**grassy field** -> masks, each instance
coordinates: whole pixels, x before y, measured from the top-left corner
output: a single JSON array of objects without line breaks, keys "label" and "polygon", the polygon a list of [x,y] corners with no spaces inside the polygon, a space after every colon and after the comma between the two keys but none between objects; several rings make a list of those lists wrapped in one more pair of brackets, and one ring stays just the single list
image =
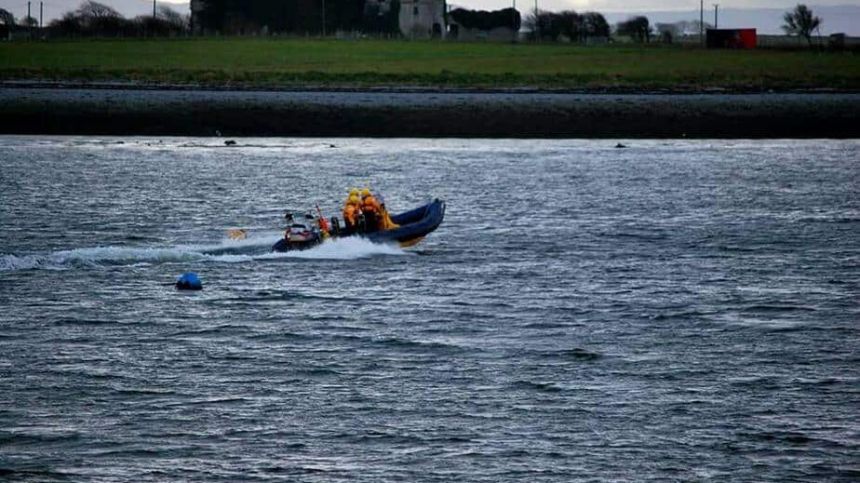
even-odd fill
[{"label": "grassy field", "polygon": [[716,88],[744,90],[814,88],[860,90],[860,57],[852,53],[759,50],[749,51],[708,50],[663,46],[593,46],[439,42],[240,39],[219,39],[54,41],[0,43],[0,79],[120,81],[269,87],[312,86],[350,87],[395,86],[483,87],[488,88],[527,87],[573,89],[665,89],[694,90]]}]

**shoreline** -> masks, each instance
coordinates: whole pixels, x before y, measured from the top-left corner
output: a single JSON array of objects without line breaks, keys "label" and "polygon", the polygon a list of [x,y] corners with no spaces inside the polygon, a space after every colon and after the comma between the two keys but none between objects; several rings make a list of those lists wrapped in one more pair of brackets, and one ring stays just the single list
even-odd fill
[{"label": "shoreline", "polygon": [[860,89],[849,89],[825,87],[765,88],[758,86],[703,87],[696,85],[677,85],[671,88],[632,87],[627,85],[573,88],[568,87],[524,86],[513,87],[485,86],[465,87],[461,86],[392,84],[372,85],[332,84],[299,84],[263,85],[251,83],[215,83],[209,84],[130,81],[24,80],[0,80],[0,91],[7,89],[81,89],[127,91],[193,91],[216,92],[314,92],[381,93],[426,93],[449,94],[474,93],[503,94],[581,94],[657,95],[750,94],[860,94]]},{"label": "shoreline", "polygon": [[357,137],[566,138],[860,138],[860,93],[833,91],[745,92],[705,91],[610,92],[602,91],[495,90],[402,88],[286,89],[275,90],[223,88],[219,89],[120,83],[79,84],[30,82],[0,83],[0,134],[135,135]]}]

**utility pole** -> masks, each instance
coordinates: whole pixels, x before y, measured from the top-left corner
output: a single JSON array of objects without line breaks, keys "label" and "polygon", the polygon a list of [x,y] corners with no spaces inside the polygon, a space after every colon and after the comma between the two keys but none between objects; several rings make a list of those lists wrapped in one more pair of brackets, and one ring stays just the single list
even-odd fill
[{"label": "utility pole", "polygon": [[717,3],[713,4],[714,8],[714,19],[715,23],[714,24],[714,28],[717,29],[718,27],[718,10],[719,4],[715,4]]},{"label": "utility pole", "polygon": [[700,0],[700,41],[703,47],[705,45],[704,28],[704,23],[703,4],[703,0]]},{"label": "utility pole", "polygon": [[31,11],[31,3],[29,0],[27,3],[27,29],[29,40],[32,40]]},{"label": "utility pole", "polygon": [[326,34],[326,11],[325,0],[322,0],[322,37],[325,38]]},{"label": "utility pole", "polygon": [[156,0],[153,0],[153,18],[156,18],[157,15],[156,10]]},{"label": "utility pole", "polygon": [[518,37],[518,30],[516,27],[516,0],[512,0],[512,23],[513,37],[513,41],[516,42]]},{"label": "utility pole", "polygon": [[43,27],[43,1],[40,1],[40,14],[39,25],[40,31]]},{"label": "utility pole", "polygon": [[536,41],[540,41],[540,26],[539,19],[538,0],[535,0],[534,14],[535,28],[536,33],[535,38]]}]

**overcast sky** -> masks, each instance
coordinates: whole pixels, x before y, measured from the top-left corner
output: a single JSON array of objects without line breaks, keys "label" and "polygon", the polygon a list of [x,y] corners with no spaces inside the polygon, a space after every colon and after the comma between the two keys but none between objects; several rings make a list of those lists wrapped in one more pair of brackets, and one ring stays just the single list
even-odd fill
[{"label": "overcast sky", "polygon": [[[538,0],[539,8],[550,10],[572,9],[577,10],[594,10],[604,12],[646,11],[684,10],[699,9],[699,0],[547,0]],[[793,7],[798,3],[806,3],[810,5],[860,5],[860,0],[817,0],[805,2],[801,0],[709,0],[705,2],[706,7],[714,3],[719,3],[721,8],[783,8],[787,9]],[[449,0],[450,4],[466,6],[470,8],[491,9],[503,8],[512,5],[512,0]],[[534,0],[517,0],[518,9],[527,8],[533,8]]]}]

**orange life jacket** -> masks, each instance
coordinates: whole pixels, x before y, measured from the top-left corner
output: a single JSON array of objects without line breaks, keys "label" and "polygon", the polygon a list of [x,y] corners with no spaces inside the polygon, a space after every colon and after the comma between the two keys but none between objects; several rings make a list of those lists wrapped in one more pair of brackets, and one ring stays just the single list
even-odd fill
[{"label": "orange life jacket", "polygon": [[362,203],[362,210],[366,212],[372,212],[378,214],[380,210],[380,206],[376,198],[372,195],[368,195],[370,196],[365,197]]},{"label": "orange life jacket", "polygon": [[359,210],[357,206],[353,204],[347,204],[343,211],[343,218],[346,224],[350,226],[354,226],[358,220]]},{"label": "orange life jacket", "polygon": [[371,195],[365,197],[362,204],[362,210],[367,218],[368,224],[368,228],[371,230],[380,230],[385,229],[384,221],[381,215],[381,207],[375,197]]}]

